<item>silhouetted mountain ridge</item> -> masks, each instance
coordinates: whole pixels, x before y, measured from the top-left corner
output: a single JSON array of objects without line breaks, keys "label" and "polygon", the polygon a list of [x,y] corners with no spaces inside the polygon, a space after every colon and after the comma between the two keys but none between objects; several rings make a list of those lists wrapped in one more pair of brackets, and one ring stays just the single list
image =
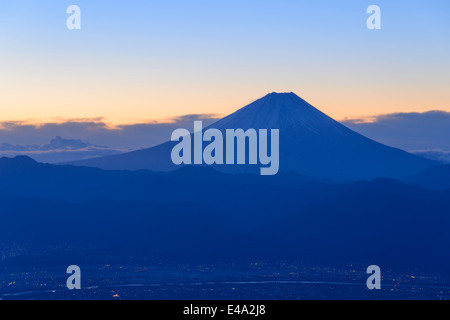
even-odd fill
[{"label": "silhouetted mountain ridge", "polygon": [[[409,269],[418,267],[443,272],[450,270],[450,259],[447,253],[450,249],[450,191],[435,191],[409,185],[390,179],[380,179],[342,184],[330,184],[312,179],[305,181],[305,177],[286,174],[267,178],[256,175],[226,175],[208,167],[186,167],[175,172],[159,173],[144,171],[105,171],[93,168],[40,164],[24,156],[12,159],[0,159],[0,244],[26,244],[32,252],[56,246],[80,251],[83,256],[97,258],[99,253],[124,257],[157,255],[158,259],[181,261],[211,261],[248,262],[264,260],[302,259],[327,264],[343,264],[354,262],[382,264],[387,269]],[[60,261],[61,257],[50,254],[52,261]],[[287,177],[298,177],[297,181]]]},{"label": "silhouetted mountain ridge", "polygon": [[275,176],[266,178],[258,175],[244,174],[229,175],[219,172],[211,167],[183,167],[171,172],[154,172],[146,170],[136,171],[115,170],[109,171],[96,168],[65,165],[55,165],[39,163],[26,156],[20,156],[15,158],[0,158],[0,189],[23,196],[23,195],[54,200],[75,201],[86,201],[97,197],[104,198],[124,198],[130,196],[142,194],[146,197],[149,190],[161,191],[165,196],[172,196],[171,189],[175,190],[186,185],[199,185],[207,188],[206,182],[248,185],[252,184],[273,185],[300,185],[305,183],[319,180],[294,173],[285,173]]},{"label": "silhouetted mountain ridge", "polygon": [[450,165],[440,165],[438,166],[434,166],[416,174],[400,179],[402,181],[409,184],[412,184],[432,189],[450,189]]},{"label": "silhouetted mountain ridge", "polygon": [[[272,93],[258,100],[213,124],[209,128],[216,128],[222,131],[229,129],[280,129],[280,172],[292,171],[301,174],[318,178],[345,180],[371,179],[379,177],[388,177],[397,178],[416,173],[438,163],[437,162],[410,154],[404,151],[386,146],[369,139],[349,129],[321,112],[293,93]],[[171,161],[171,152],[176,142],[168,142],[152,148],[119,155],[76,162],[72,164],[97,167],[109,170],[116,169],[126,169],[130,170],[147,169],[155,171],[171,171],[177,168]],[[215,165],[217,170],[229,173],[252,173],[257,171],[261,165]]]},{"label": "silhouetted mountain ridge", "polygon": [[[83,203],[64,202],[13,196],[0,192],[2,207],[0,214],[0,244],[25,244],[30,252],[57,247],[70,248],[71,252],[81,252],[84,259],[97,259],[98,255],[129,257],[155,257],[159,260],[181,263],[187,261],[248,263],[255,261],[306,260],[327,265],[337,265],[351,262],[380,264],[384,268],[410,270],[417,267],[446,273],[449,269],[450,229],[450,193],[426,190],[385,179],[369,182],[361,182],[344,185],[327,185],[312,183],[290,188],[250,185],[223,185],[219,182],[207,184],[196,190],[184,190],[189,187],[194,189],[200,186],[187,183],[165,195],[168,191],[161,182],[146,190],[146,194],[156,193],[146,198],[142,193],[135,199],[98,199]],[[50,253],[45,256],[55,263],[66,258]],[[216,191],[220,196],[212,198]]]}]

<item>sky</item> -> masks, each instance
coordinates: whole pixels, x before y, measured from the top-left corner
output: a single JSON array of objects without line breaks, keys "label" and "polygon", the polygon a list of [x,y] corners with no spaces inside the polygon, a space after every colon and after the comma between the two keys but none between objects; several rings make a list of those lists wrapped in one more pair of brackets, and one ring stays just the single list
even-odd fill
[{"label": "sky", "polygon": [[[294,92],[336,120],[402,112],[450,111],[450,4],[448,0],[419,1],[391,0],[320,0],[316,1],[218,0],[117,1],[113,0],[1,0],[0,8],[0,121],[20,121],[30,123],[59,122],[97,118],[110,125],[145,123],[191,114],[211,114],[226,115],[271,92]],[[366,27],[367,7],[374,4],[381,8],[382,30],[370,30]],[[67,7],[74,4],[81,8],[81,30],[67,30]]]}]

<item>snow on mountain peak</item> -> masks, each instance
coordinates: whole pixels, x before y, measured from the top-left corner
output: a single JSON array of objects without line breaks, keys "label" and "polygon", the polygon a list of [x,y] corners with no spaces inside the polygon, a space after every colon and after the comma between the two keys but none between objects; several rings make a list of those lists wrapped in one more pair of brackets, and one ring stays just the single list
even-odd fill
[{"label": "snow on mountain peak", "polygon": [[245,129],[253,128],[256,129],[273,129],[308,130],[319,134],[324,131],[328,132],[338,130],[348,130],[344,126],[326,115],[292,92],[288,93],[279,93],[273,92],[215,123],[211,127],[217,128],[221,130],[240,128]]}]

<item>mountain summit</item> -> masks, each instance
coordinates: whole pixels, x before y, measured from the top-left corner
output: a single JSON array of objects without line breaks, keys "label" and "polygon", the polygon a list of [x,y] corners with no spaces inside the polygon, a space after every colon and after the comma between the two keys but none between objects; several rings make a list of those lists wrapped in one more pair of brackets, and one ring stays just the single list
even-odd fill
[{"label": "mountain summit", "polygon": [[[349,129],[320,111],[293,93],[271,93],[213,124],[208,128],[216,128],[222,131],[229,129],[279,129],[280,135],[280,171],[292,171],[313,177],[346,180],[369,179],[380,177],[389,177],[396,178],[414,174],[437,163],[400,150],[383,145],[365,137]],[[176,143],[171,141],[155,147],[124,154],[76,162],[72,164],[79,165],[97,167],[105,169],[126,169],[131,170],[148,169],[156,171],[169,171],[178,168],[171,161],[171,150]],[[247,165],[217,165],[216,169],[228,172],[255,172],[255,166]]]},{"label": "mountain summit", "polygon": [[261,129],[280,129],[281,131],[288,130],[306,130],[316,132],[322,132],[325,134],[330,134],[344,128],[341,124],[326,115],[293,93],[271,93],[215,123],[211,127],[217,128],[223,130],[233,128],[250,129],[248,128]]}]

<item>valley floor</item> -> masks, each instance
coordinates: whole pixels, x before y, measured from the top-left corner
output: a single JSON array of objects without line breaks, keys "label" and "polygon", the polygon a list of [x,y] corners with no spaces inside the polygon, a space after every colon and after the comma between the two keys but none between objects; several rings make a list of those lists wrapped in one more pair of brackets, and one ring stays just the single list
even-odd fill
[{"label": "valley floor", "polygon": [[378,300],[384,299],[393,300],[450,300],[450,278],[432,274],[420,274],[416,273],[398,274],[388,270],[383,271],[382,290],[369,291],[366,286],[367,276],[363,265],[352,265],[342,268],[333,268],[283,262],[270,264],[258,262],[247,265],[166,265],[142,262],[130,265],[116,261],[110,264],[100,265],[82,265],[82,289],[70,291],[66,287],[66,266],[38,266],[22,267],[12,265],[0,266],[0,300],[54,300],[77,299],[89,300],[93,299],[110,300],[118,299],[171,300],[313,300],[321,299]]}]

